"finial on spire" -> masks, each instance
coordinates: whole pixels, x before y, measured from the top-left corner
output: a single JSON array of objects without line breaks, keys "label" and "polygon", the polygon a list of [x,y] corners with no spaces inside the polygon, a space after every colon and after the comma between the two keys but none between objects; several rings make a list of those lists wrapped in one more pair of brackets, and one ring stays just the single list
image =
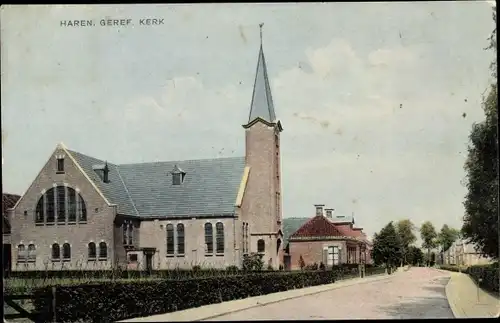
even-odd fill
[{"label": "finial on spire", "polygon": [[260,40],[262,46],[262,28],[264,24],[265,23],[261,23],[259,24],[260,30]]}]

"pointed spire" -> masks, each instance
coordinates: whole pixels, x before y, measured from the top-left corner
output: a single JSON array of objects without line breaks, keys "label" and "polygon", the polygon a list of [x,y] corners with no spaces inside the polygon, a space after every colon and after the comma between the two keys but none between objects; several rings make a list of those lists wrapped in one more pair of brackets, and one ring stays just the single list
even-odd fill
[{"label": "pointed spire", "polygon": [[267,69],[262,44],[262,28],[264,23],[259,24],[260,30],[260,41],[261,41],[258,59],[256,74],[250,111],[248,123],[259,117],[268,122],[274,122],[276,118],[274,108],[271,92],[267,71]]}]

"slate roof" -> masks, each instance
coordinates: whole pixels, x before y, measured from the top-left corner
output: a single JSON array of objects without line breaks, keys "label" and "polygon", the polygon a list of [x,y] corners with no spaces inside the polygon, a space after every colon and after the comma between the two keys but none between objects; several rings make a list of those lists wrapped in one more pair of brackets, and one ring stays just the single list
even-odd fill
[{"label": "slate roof", "polygon": [[313,217],[308,221],[301,226],[297,231],[290,236],[290,240],[297,237],[309,237],[332,236],[343,236],[342,232],[338,230],[338,228],[330,221],[325,217],[321,215],[318,215]]},{"label": "slate roof", "polygon": [[[123,164],[119,165],[107,162],[109,170],[109,183],[104,183],[93,169],[94,165],[101,165],[106,162],[72,150],[68,150],[89,177],[93,181],[109,202],[118,205],[118,213],[126,215],[138,215],[142,217],[156,216],[165,217],[193,215],[211,215],[234,214],[236,199],[245,167],[245,157],[236,157],[211,159]],[[186,173],[182,185],[172,185],[172,173],[176,167]]]},{"label": "slate roof", "polygon": [[269,122],[274,122],[276,118],[271,92],[265,59],[263,49],[261,44],[259,52],[257,67],[255,80],[250,111],[248,123],[259,117]]},{"label": "slate roof", "polygon": [[11,232],[11,228],[10,223],[7,217],[7,210],[14,207],[17,202],[20,198],[20,196],[15,194],[2,193],[2,217],[3,219],[2,232],[7,234]]}]

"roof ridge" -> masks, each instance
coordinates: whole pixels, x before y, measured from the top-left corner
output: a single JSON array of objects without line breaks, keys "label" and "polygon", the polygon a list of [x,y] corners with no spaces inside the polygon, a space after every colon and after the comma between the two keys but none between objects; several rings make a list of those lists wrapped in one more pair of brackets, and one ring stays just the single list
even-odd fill
[{"label": "roof ridge", "polygon": [[116,164],[116,166],[120,166],[139,165],[148,164],[169,163],[181,163],[199,161],[211,161],[220,160],[237,159],[246,158],[243,156],[232,156],[230,157],[207,158],[189,159],[183,160],[168,160],[158,161],[140,162],[128,163]]},{"label": "roof ridge", "polygon": [[121,181],[129,199],[137,215],[140,216],[140,214],[137,209],[135,204],[125,183],[123,179],[119,170],[119,166],[118,165],[114,165],[116,169],[118,175]]}]

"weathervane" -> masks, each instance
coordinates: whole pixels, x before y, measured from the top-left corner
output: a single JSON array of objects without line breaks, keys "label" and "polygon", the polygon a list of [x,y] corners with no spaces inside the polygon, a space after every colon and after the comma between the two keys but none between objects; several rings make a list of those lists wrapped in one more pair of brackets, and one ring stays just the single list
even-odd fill
[{"label": "weathervane", "polygon": [[261,46],[262,44],[262,28],[264,24],[265,23],[261,23],[259,24],[260,30],[260,36]]}]

